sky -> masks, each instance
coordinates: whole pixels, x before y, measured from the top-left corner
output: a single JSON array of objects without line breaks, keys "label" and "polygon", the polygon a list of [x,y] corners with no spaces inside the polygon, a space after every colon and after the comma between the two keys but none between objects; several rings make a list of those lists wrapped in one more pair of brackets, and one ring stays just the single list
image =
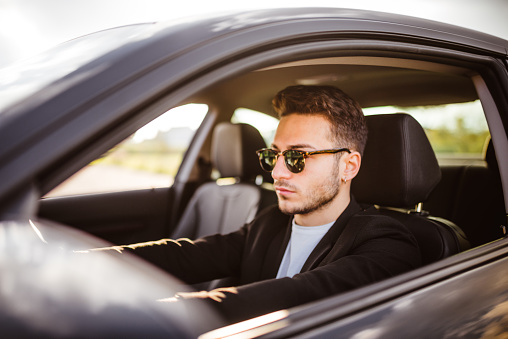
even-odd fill
[{"label": "sky", "polygon": [[59,43],[96,31],[118,26],[136,23],[158,21],[238,10],[249,10],[262,8],[289,7],[336,7],[355,8],[402,14],[420,17],[467,27],[508,39],[508,21],[506,17],[508,10],[508,0],[341,0],[265,0],[243,1],[221,0],[186,0],[182,1],[172,0],[0,0],[0,69],[18,60],[35,55]]}]

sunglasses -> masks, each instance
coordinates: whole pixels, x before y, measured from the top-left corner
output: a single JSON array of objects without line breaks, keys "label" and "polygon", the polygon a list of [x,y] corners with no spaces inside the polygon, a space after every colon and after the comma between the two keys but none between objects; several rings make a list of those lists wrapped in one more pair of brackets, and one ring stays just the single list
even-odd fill
[{"label": "sunglasses", "polygon": [[288,170],[293,173],[298,173],[302,172],[305,166],[305,160],[308,156],[312,155],[323,154],[333,154],[341,152],[345,152],[352,153],[349,149],[345,148],[335,149],[328,149],[308,152],[297,150],[287,150],[280,152],[268,148],[264,148],[266,149],[261,149],[256,152],[259,158],[260,164],[262,169],[268,172],[273,171],[277,161],[279,155],[283,155],[285,164]]}]

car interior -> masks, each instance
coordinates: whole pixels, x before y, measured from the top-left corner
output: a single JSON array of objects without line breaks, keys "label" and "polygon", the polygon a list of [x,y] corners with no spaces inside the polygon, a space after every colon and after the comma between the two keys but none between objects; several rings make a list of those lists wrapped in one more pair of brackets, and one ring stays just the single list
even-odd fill
[{"label": "car interior", "polygon": [[258,130],[249,124],[235,124],[224,122],[216,126],[213,133],[211,149],[212,165],[219,173],[218,180],[228,178],[235,178],[230,184],[219,184],[215,181],[205,183],[198,188],[187,205],[171,237],[195,239],[209,235],[220,233],[224,234],[237,230],[238,225],[242,225],[253,220],[257,212],[277,202],[273,191],[256,184],[256,179],[259,175],[266,182],[272,181],[269,173],[261,171],[256,157],[247,155],[255,154],[256,150],[267,147],[265,142]]},{"label": "car interior", "polygon": [[[447,136],[461,130],[464,111],[459,118],[447,112],[447,105],[480,102],[474,70],[466,66],[432,60],[383,56],[339,56],[319,58],[310,58],[275,64],[229,77],[190,96],[180,104],[207,104],[208,112],[185,150],[178,171],[166,187],[148,187],[144,189],[55,196],[51,194],[41,200],[39,217],[65,223],[117,244],[183,237],[195,238],[209,234],[229,232],[252,220],[263,208],[276,202],[275,192],[270,188],[272,178],[260,169],[255,151],[270,144],[252,124],[231,121],[237,109],[247,109],[277,118],[271,107],[271,98],[280,90],[290,85],[335,85],[356,99],[365,110],[369,131],[369,138],[360,174],[353,182],[353,194],[359,202],[376,205],[381,212],[394,217],[407,226],[419,241],[425,265],[501,238],[506,218],[503,194],[493,143],[487,132],[466,134],[471,137],[481,135],[475,140],[481,149],[470,153],[451,156],[445,152],[439,152],[429,139],[438,130],[424,126],[415,117],[433,127],[437,120],[452,121],[456,126],[443,129]],[[425,112],[429,107],[443,111],[425,119]],[[410,109],[424,107],[422,115],[407,114]],[[388,107],[389,111],[371,114],[370,108]]]}]

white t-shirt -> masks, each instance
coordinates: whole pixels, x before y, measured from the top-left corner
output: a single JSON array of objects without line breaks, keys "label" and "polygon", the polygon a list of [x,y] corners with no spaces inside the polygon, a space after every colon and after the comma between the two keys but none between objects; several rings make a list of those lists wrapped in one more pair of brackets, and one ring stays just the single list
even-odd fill
[{"label": "white t-shirt", "polygon": [[288,277],[292,277],[300,272],[307,259],[313,250],[322,238],[336,221],[320,226],[298,226],[293,219],[291,237],[287,246],[276,278]]}]

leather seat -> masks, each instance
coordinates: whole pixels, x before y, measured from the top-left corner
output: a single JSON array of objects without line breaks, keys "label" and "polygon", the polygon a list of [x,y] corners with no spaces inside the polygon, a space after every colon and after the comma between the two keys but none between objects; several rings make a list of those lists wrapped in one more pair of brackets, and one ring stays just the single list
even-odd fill
[{"label": "leather seat", "polygon": [[429,197],[426,207],[431,213],[453,221],[464,230],[472,246],[479,246],[504,237],[502,225],[506,225],[506,217],[501,180],[492,141],[488,141],[485,154],[485,166],[477,165],[457,165],[442,167],[443,179]]},{"label": "leather seat", "polygon": [[220,180],[216,182],[209,182],[202,185],[196,190],[171,236],[173,238],[187,238],[194,239],[217,233],[225,234],[236,230],[253,219],[258,211],[266,206],[276,202],[275,192],[264,189],[255,183],[257,177],[262,174],[265,181],[271,179],[261,170],[255,150],[266,147],[266,143],[257,129],[247,124],[234,124],[225,122],[217,125],[214,131],[211,148],[212,164],[220,174],[220,178],[233,178],[234,184],[220,184]]},{"label": "leather seat", "polygon": [[369,135],[359,174],[352,182],[352,192],[356,199],[361,203],[375,204],[382,214],[388,215],[400,221],[412,232],[416,239],[420,248],[423,264],[427,264],[468,249],[470,246],[462,230],[449,220],[433,217],[422,210],[422,204],[428,197],[441,178],[441,173],[438,162],[422,127],[414,118],[407,114],[399,113],[395,114],[374,115],[366,117]]}]

